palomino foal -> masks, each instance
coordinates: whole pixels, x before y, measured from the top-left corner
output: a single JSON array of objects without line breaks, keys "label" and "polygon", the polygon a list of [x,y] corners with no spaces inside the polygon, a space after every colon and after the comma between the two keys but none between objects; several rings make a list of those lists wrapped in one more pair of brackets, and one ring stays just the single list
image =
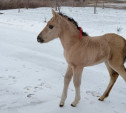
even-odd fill
[{"label": "palomino foal", "polygon": [[116,34],[111,34],[113,33],[102,35],[104,36],[91,37],[79,29],[77,22],[75,21],[71,18],[67,16],[60,13],[59,14],[52,10],[53,16],[46,26],[43,30],[38,36],[37,38],[38,42],[43,43],[49,42],[50,41],[58,37],[59,37],[60,40],[64,49],[64,55],[68,64],[68,66],[64,79],[64,86],[62,95],[60,103],[60,107],[62,107],[63,106],[67,96],[68,87],[72,77],[73,75],[73,80],[75,88],[75,98],[71,105],[74,107],[77,105],[80,99],[80,88],[82,72],[84,67],[93,65],[98,64],[102,62],[106,62],[105,63],[110,75],[110,81],[107,88],[103,94],[99,99],[99,100],[103,101],[109,94],[119,74],[120,74],[125,81],[126,81],[126,73],[124,65],[124,61],[126,57],[126,42],[124,38]]}]

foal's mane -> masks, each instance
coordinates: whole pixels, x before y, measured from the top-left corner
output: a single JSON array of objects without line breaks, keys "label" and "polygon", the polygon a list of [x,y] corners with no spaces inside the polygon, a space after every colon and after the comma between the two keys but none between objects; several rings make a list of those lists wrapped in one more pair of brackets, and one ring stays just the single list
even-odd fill
[{"label": "foal's mane", "polygon": [[[73,18],[69,17],[66,15],[60,12],[61,13],[57,13],[61,16],[64,17],[69,21],[73,23],[77,28],[79,30],[80,30],[80,26],[79,28],[78,24]],[[88,35],[85,31],[84,33],[82,29],[82,35],[84,36],[88,36]]]}]

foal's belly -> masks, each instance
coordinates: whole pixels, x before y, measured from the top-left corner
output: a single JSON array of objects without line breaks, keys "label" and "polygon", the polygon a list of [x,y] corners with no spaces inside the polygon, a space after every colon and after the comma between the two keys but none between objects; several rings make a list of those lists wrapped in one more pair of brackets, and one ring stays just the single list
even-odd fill
[{"label": "foal's belly", "polygon": [[100,58],[102,59],[95,60],[91,60],[88,62],[84,63],[84,66],[91,66],[99,64],[106,61],[108,59],[105,57]]},{"label": "foal's belly", "polygon": [[89,54],[88,52],[84,54],[77,54],[77,53],[70,55],[66,54],[68,55],[65,55],[65,57],[69,65],[70,64],[72,66],[79,66],[83,67],[95,65],[106,61],[108,58],[108,53],[103,52],[94,54],[90,52]]}]

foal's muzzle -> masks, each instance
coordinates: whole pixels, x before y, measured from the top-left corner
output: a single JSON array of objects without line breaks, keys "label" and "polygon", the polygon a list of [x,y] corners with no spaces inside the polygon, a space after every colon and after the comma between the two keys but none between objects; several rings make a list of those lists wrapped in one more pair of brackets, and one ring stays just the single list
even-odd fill
[{"label": "foal's muzzle", "polygon": [[39,36],[38,35],[37,40],[39,43],[43,43],[45,41]]}]

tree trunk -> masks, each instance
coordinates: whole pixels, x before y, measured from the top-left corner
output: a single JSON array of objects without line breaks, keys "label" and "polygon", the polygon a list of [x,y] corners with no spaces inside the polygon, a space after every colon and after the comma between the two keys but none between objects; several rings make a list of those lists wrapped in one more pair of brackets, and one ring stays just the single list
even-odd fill
[{"label": "tree trunk", "polygon": [[104,10],[104,0],[103,3],[103,7],[102,7]]},{"label": "tree trunk", "polygon": [[74,7],[74,0],[72,0],[72,7]]},{"label": "tree trunk", "polygon": [[29,8],[30,0],[27,0],[26,6],[27,10]]},{"label": "tree trunk", "polygon": [[96,11],[98,0],[96,0],[96,3],[94,5],[94,14],[96,14],[97,10]]},{"label": "tree trunk", "polygon": [[58,1],[59,0],[56,0],[56,11],[59,11],[60,14],[60,5]]}]

